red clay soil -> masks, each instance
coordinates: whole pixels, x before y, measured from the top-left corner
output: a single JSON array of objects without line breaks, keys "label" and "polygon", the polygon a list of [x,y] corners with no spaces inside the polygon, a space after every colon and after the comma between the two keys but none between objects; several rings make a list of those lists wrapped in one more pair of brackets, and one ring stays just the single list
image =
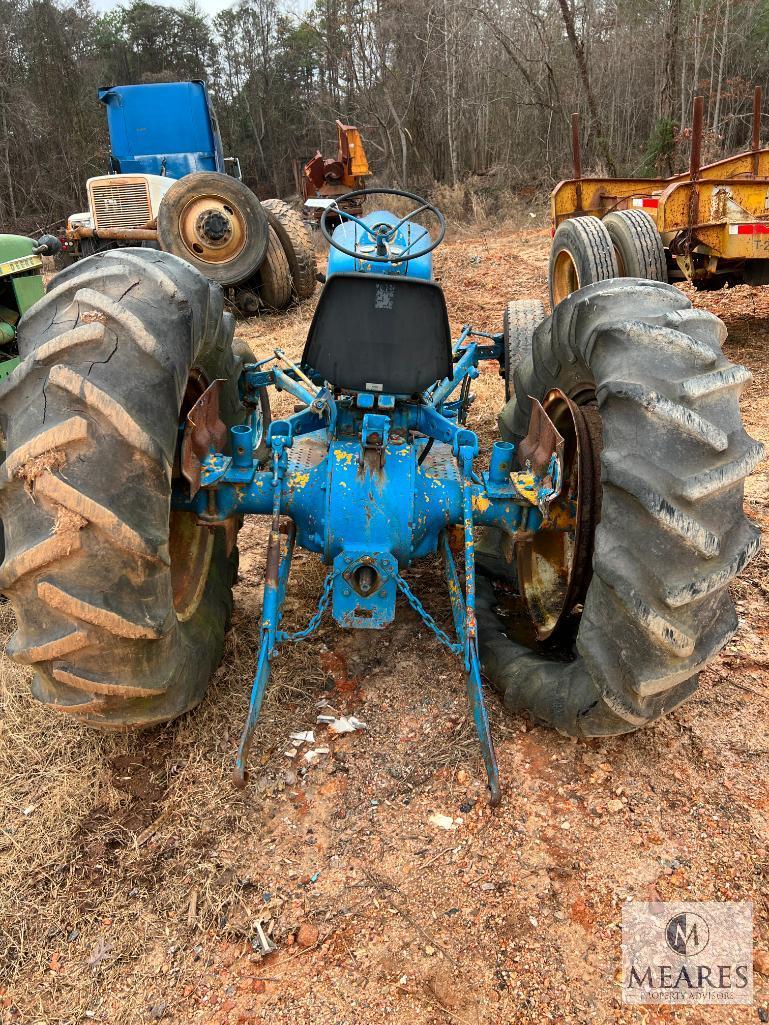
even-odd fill
[{"label": "red clay soil", "polygon": [[[264,526],[249,523],[242,536],[242,572],[226,659],[204,704],[182,721],[141,736],[100,737],[48,715],[27,697],[25,672],[5,661],[3,796],[0,856],[7,891],[0,907],[3,969],[0,1021],[11,1023],[152,1022],[295,1025],[626,1023],[753,1024],[769,1007],[769,930],[767,926],[769,771],[766,706],[769,695],[769,560],[764,550],[734,587],[742,628],[702,679],[700,690],[688,703],[652,728],[617,739],[574,741],[506,714],[493,696],[488,700],[503,784],[503,805],[491,815],[459,664],[406,608],[382,635],[347,636],[326,621],[315,638],[280,655],[253,751],[253,782],[241,793],[227,778],[248,703],[264,558]],[[620,1003],[620,918],[624,902],[684,899],[754,901],[756,956],[754,1007],[634,1008]],[[498,329],[505,301],[544,294],[549,235],[531,231],[453,241],[439,251],[438,268],[455,330],[468,320],[481,329]],[[755,373],[743,410],[751,434],[769,444],[769,289],[739,288],[691,298],[722,316],[730,330],[727,353]],[[307,304],[295,312],[248,321],[241,330],[261,357],[278,344],[298,355],[312,308]],[[299,626],[311,615],[324,572],[314,556],[300,554],[289,591],[288,621]],[[490,442],[503,386],[489,366],[481,373],[470,423]],[[413,588],[444,623],[449,621],[439,573],[431,562],[410,573]],[[335,737],[315,721],[321,700],[366,722],[367,729]],[[749,514],[769,532],[767,463],[748,482]],[[289,759],[289,733],[314,729],[316,740]],[[265,957],[259,953],[259,928],[277,948]],[[331,750],[308,761],[304,753],[320,746]]]}]

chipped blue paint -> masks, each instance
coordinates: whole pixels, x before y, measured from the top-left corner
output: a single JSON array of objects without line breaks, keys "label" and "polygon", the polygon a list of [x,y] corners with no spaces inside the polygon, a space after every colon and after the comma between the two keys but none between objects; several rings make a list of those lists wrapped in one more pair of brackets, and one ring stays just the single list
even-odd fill
[{"label": "chipped blue paint", "polygon": [[[250,408],[257,407],[259,389],[274,386],[295,396],[303,405],[293,416],[271,422],[265,439],[269,455],[266,464],[257,464],[252,426],[232,428],[229,454],[213,451],[203,460],[200,490],[191,498],[175,491],[173,507],[194,512],[201,523],[213,526],[246,514],[272,515],[257,665],[248,717],[236,760],[235,781],[244,784],[249,747],[274,657],[281,642],[304,639],[316,630],[327,607],[341,627],[380,630],[393,621],[398,594],[405,598],[441,642],[463,658],[470,706],[485,761],[493,805],[500,801],[499,778],[482,691],[475,614],[474,528],[479,525],[498,526],[509,536],[540,529],[548,504],[560,489],[561,469],[555,454],[543,476],[514,470],[514,447],[499,441],[494,447],[488,472],[479,475],[474,466],[479,452],[478,437],[461,423],[466,396],[453,400],[456,390],[477,376],[479,360],[503,360],[502,336],[479,334],[466,326],[454,346],[454,372],[418,397],[335,392],[332,384],[319,380],[311,367],[298,367],[282,357],[283,369],[267,360],[246,366],[239,383],[241,397]],[[281,630],[282,608],[295,544],[320,556],[329,569],[317,609],[306,628],[290,635]],[[454,623],[455,641],[441,629],[401,575],[413,563],[438,551],[442,552]],[[449,528],[461,526],[464,572],[463,588],[449,543]],[[478,338],[486,338],[493,344],[479,345]]]}]

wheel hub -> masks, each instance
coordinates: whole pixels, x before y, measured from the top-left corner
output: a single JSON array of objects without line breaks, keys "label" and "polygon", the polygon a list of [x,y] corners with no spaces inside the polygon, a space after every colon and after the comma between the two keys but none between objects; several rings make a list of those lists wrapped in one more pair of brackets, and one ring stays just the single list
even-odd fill
[{"label": "wheel hub", "polygon": [[519,589],[539,640],[545,640],[557,632],[576,605],[583,601],[592,575],[592,557],[595,528],[600,518],[601,498],[600,471],[600,453],[602,445],[601,420],[596,404],[588,401],[580,406],[559,389],[552,389],[544,399],[543,408],[564,440],[563,490],[551,505],[539,531],[521,539],[516,545]]},{"label": "wheel hub", "polygon": [[221,197],[211,194],[193,198],[179,215],[178,234],[184,246],[194,258],[202,262],[221,265],[236,259],[243,251],[248,241],[248,233],[245,220],[240,211]]},{"label": "wheel hub", "polygon": [[222,211],[214,209],[200,213],[196,223],[196,233],[209,245],[220,245],[227,241],[232,233],[232,224]]}]

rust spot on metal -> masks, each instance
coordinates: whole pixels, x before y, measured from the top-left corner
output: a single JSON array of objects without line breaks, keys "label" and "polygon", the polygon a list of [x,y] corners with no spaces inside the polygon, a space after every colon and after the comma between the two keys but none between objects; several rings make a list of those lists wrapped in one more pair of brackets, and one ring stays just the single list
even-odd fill
[{"label": "rust spot on metal", "polygon": [[592,554],[595,528],[600,518],[601,491],[600,478],[600,456],[602,437],[600,414],[594,404],[579,406],[558,389],[553,389],[545,398],[541,411],[561,439],[564,484],[561,493],[552,503],[539,531],[515,535],[519,589],[539,641],[554,634],[577,604],[583,601],[592,573]]},{"label": "rust spot on metal", "polygon": [[187,415],[181,450],[181,472],[190,485],[190,494],[193,495],[199,490],[202,462],[211,451],[222,451],[227,441],[227,429],[219,415],[221,389],[226,382],[222,379],[214,381],[195,402]]},{"label": "rust spot on metal", "polygon": [[515,456],[518,470],[530,469],[536,476],[543,476],[547,470],[554,452],[562,463],[564,440],[541,404],[536,398],[529,396],[532,405],[527,435],[517,447]]}]

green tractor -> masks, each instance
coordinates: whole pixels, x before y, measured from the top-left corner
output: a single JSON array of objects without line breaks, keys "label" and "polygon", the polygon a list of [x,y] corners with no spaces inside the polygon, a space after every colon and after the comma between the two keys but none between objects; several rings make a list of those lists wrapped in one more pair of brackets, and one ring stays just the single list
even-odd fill
[{"label": "green tractor", "polygon": [[16,326],[21,316],[44,295],[45,289],[42,273],[42,255],[56,256],[61,247],[59,240],[51,235],[43,235],[38,242],[24,236],[0,234],[0,380],[6,378],[19,362],[16,340]]}]

